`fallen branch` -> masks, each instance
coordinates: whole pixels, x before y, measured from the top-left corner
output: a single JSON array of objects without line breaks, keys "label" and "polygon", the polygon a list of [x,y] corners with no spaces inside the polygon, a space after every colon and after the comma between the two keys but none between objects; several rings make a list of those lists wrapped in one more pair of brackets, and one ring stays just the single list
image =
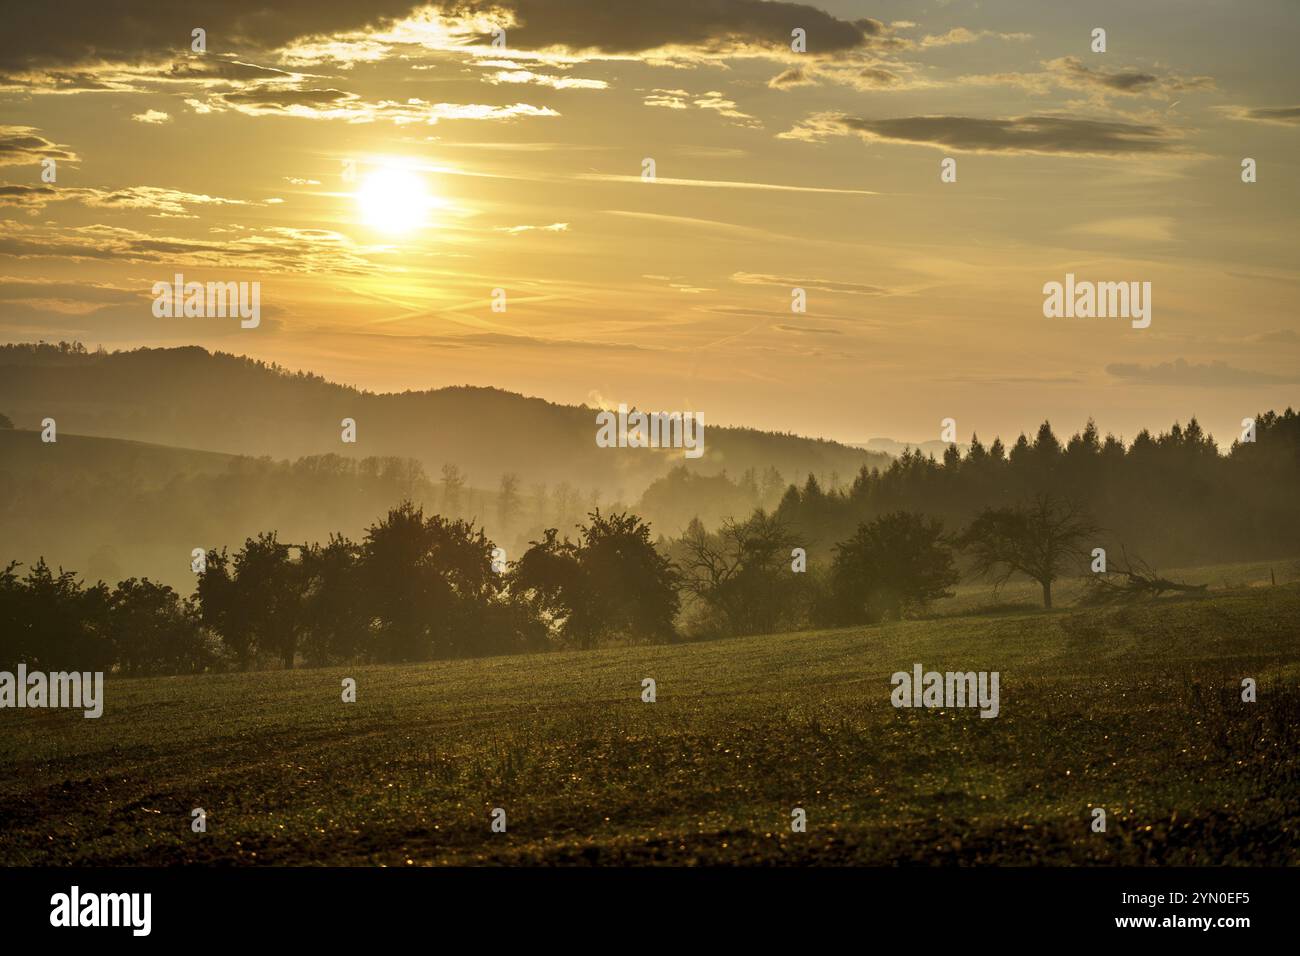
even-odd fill
[{"label": "fallen branch", "polygon": [[1098,606],[1157,598],[1166,593],[1174,592],[1195,593],[1206,592],[1208,584],[1190,585],[1163,577],[1140,558],[1132,560],[1124,553],[1121,561],[1105,573],[1095,574],[1088,579],[1087,588],[1079,603],[1086,606]]}]

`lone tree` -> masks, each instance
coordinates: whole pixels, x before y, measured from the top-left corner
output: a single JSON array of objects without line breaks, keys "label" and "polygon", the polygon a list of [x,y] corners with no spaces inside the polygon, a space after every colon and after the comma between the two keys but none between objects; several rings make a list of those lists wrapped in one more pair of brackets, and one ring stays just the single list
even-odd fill
[{"label": "lone tree", "polygon": [[958,546],[972,556],[975,573],[993,575],[995,587],[1001,587],[1014,573],[1020,573],[1041,584],[1044,608],[1052,608],[1051,585],[1064,573],[1084,560],[1088,542],[1099,530],[1077,503],[1059,499],[1050,494],[1036,496],[1029,504],[1007,508],[985,509],[957,539]]}]

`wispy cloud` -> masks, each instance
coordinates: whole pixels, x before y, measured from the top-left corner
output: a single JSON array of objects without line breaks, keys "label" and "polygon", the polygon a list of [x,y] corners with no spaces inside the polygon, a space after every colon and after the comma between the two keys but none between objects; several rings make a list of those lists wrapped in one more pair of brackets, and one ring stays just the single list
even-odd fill
[{"label": "wispy cloud", "polygon": [[1034,115],[1002,119],[958,116],[912,116],[887,119],[872,119],[837,113],[819,113],[810,117],[779,137],[816,142],[829,136],[856,135],[871,141],[927,146],[956,151],[1029,155],[1113,156],[1175,152],[1179,146],[1175,130],[1157,125],[1095,120],[1053,115]]},{"label": "wispy cloud", "polygon": [[1272,107],[1248,107],[1236,105],[1216,108],[1221,112],[1232,119],[1285,126],[1294,126],[1300,124],[1300,106]]},{"label": "wispy cloud", "polygon": [[576,178],[595,181],[634,183],[649,185],[679,186],[705,188],[769,190],[797,192],[854,195],[881,195],[877,192],[866,190],[767,183],[759,182],[703,180],[658,177],[649,182],[636,175],[606,174],[589,173],[580,175]]},{"label": "wispy cloud", "polygon": [[1106,367],[1107,373],[1130,383],[1166,386],[1226,387],[1274,384],[1291,384],[1300,382],[1300,372],[1277,374],[1235,368],[1220,359],[1202,364],[1190,363],[1181,357],[1173,361],[1146,366],[1126,363],[1112,363]]}]

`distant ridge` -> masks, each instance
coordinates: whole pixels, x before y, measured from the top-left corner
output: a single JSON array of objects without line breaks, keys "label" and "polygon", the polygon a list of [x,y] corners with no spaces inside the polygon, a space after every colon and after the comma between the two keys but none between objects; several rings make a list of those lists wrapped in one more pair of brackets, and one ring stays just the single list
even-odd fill
[{"label": "distant ridge", "polygon": [[[559,404],[494,388],[466,386],[377,394],[241,356],[191,347],[89,352],[77,345],[0,345],[0,409],[20,428],[38,428],[41,419],[52,416],[67,433],[119,438],[221,453],[291,459],[329,453],[353,457],[394,456],[418,459],[435,478],[444,464],[455,464],[472,483],[491,487],[503,472],[515,472],[526,482],[568,482],[630,500],[677,464],[705,474],[777,468],[788,482],[812,474],[854,475],[861,466],[886,466],[886,454],[823,439],[707,425],[704,457],[692,461],[673,449],[638,449],[615,452],[595,446],[595,408]],[[340,441],[341,419],[355,418],[358,441],[350,445]]]}]

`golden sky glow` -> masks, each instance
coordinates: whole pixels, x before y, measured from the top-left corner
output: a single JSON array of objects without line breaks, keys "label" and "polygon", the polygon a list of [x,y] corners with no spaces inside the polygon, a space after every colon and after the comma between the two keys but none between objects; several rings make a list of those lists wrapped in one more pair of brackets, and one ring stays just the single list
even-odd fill
[{"label": "golden sky glow", "polygon": [[[1294,3],[825,3],[518,1],[457,4],[457,17],[400,3],[287,3],[274,15],[251,3],[168,4],[129,23],[90,3],[22,11],[0,46],[0,336],[9,341],[72,338],[113,348],[194,343],[275,361],[378,391],[482,383],[562,401],[702,409],[710,420],[847,439],[935,439],[941,418],[955,417],[960,434],[1013,436],[1047,416],[1067,434],[1093,414],[1102,429],[1126,435],[1195,414],[1224,440],[1244,415],[1294,403],[1298,372],[1296,224],[1300,110],[1293,62],[1300,26]],[[179,271],[197,281],[261,281],[262,322],[255,330],[224,319],[155,319],[148,290]],[[1151,281],[1153,323],[1044,319],[1042,286],[1069,273],[1094,281]],[[1107,28],[1108,51],[1092,53],[1090,32]],[[957,182],[940,182],[943,158],[957,159]],[[1258,182],[1240,181],[1244,157],[1257,160]],[[807,31],[807,53],[790,50],[791,29]],[[793,287],[806,290],[807,313],[791,313]],[[56,160],[57,181],[43,182],[41,159]],[[206,52],[191,51],[193,28],[206,30]],[[492,310],[493,289],[506,291],[506,311]]]}]

